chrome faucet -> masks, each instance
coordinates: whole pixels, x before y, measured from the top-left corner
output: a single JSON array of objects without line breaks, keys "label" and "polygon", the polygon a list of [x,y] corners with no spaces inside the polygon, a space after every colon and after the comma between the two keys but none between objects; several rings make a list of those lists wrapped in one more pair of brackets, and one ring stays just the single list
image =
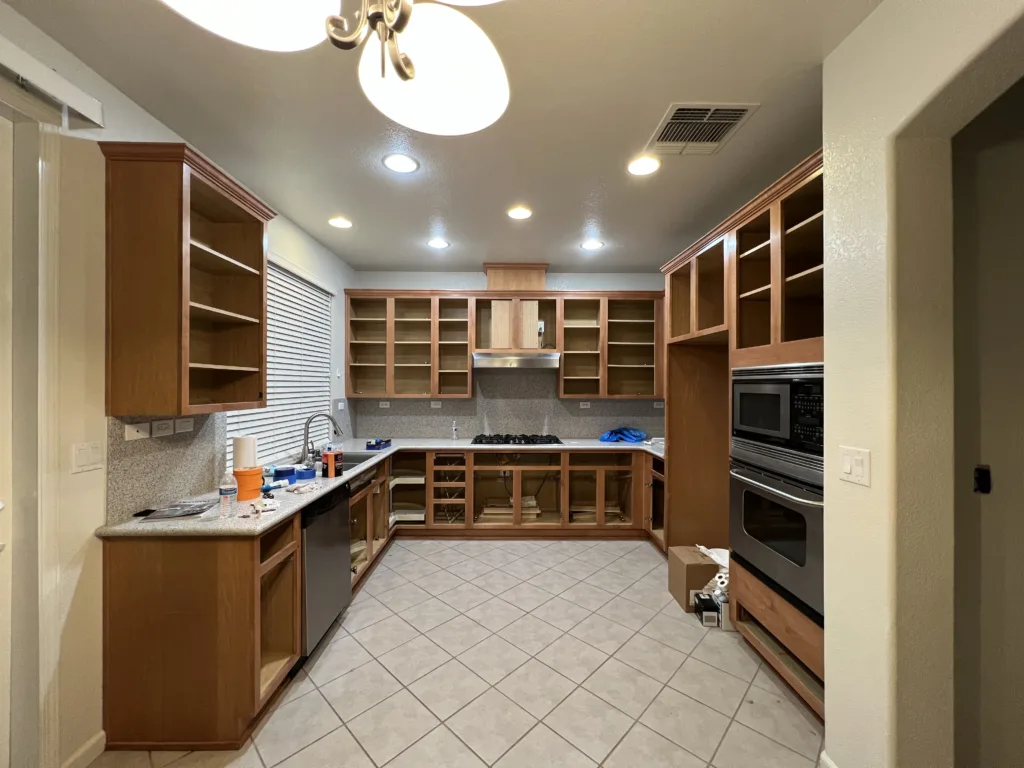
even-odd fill
[{"label": "chrome faucet", "polygon": [[309,453],[309,437],[310,425],[313,420],[319,417],[327,418],[333,425],[335,434],[339,436],[343,436],[343,431],[338,423],[332,415],[328,413],[318,413],[309,417],[305,422],[303,440],[303,444],[301,456],[298,463],[305,466]]}]

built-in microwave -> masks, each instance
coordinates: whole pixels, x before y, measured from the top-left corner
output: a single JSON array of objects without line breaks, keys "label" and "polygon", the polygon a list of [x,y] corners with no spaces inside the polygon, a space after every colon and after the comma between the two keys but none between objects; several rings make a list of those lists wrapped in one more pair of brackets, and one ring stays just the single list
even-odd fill
[{"label": "built-in microwave", "polygon": [[732,437],[770,445],[819,457],[823,456],[824,438],[824,367],[821,363],[795,365],[769,366],[734,369],[732,373],[733,384]]}]

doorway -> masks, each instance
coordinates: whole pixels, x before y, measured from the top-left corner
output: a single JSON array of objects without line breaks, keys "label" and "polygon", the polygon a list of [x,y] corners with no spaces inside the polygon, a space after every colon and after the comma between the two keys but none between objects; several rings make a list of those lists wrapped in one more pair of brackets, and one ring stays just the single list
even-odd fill
[{"label": "doorway", "polygon": [[[1024,261],[1020,224],[1024,203],[1024,86],[1022,80],[971,122],[953,139],[954,240],[955,480],[955,743],[957,768],[1014,766],[1024,752],[1024,669],[1018,652],[1024,640],[1024,478],[1019,461],[1024,455],[1024,300]],[[988,466],[992,481],[991,493],[975,492],[974,472],[984,481],[984,468]]]}]

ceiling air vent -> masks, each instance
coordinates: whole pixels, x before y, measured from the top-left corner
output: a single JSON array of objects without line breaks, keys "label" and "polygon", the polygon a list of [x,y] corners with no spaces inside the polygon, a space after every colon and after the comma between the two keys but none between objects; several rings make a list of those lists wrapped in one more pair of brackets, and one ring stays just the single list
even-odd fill
[{"label": "ceiling air vent", "polygon": [[673,104],[666,113],[648,145],[647,151],[659,154],[704,155],[715,154],[760,105],[753,104]]}]

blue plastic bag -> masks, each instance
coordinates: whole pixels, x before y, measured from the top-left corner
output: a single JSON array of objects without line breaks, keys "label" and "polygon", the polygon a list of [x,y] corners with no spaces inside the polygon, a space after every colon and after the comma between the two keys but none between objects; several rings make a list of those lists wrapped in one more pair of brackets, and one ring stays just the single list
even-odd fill
[{"label": "blue plastic bag", "polygon": [[645,440],[647,435],[644,431],[636,429],[622,427],[605,433],[599,438],[603,442],[616,442],[639,443]]}]

